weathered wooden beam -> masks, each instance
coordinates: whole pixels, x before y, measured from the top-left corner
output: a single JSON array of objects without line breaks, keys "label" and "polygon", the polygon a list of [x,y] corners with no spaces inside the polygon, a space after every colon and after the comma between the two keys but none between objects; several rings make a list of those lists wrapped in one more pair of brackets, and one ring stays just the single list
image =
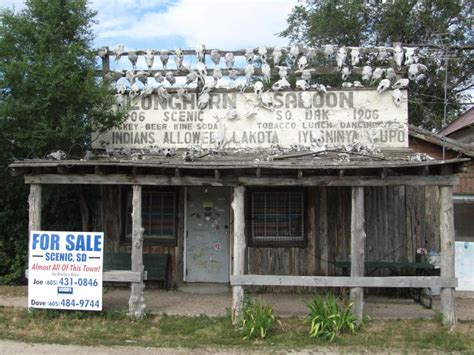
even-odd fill
[{"label": "weathered wooden beam", "polygon": [[231,275],[230,280],[232,286],[274,286],[297,287],[346,287],[369,288],[422,288],[445,287],[457,287],[457,279],[453,278],[445,278],[437,276],[398,276],[394,277],[390,276],[370,277],[315,276],[297,276],[275,275]]},{"label": "weathered wooden beam", "polygon": [[327,202],[327,188],[319,188],[319,202],[318,206],[319,216],[319,236],[318,234],[319,241],[320,255],[319,264],[322,275],[329,275],[329,246],[330,244],[328,234],[328,217],[327,213],[328,209]]},{"label": "weathered wooden beam", "polygon": [[456,185],[460,179],[454,175],[428,176],[409,175],[403,176],[388,176],[383,179],[372,176],[346,176],[342,177],[326,176],[309,176],[298,179],[294,178],[264,177],[221,177],[218,181],[213,177],[170,176],[160,175],[148,175],[134,176],[122,174],[97,175],[91,174],[69,174],[65,175],[49,174],[25,175],[25,183],[30,184],[81,184],[130,185],[138,184],[141,185],[159,185],[168,186],[172,185],[187,186],[234,186],[238,185],[261,186],[396,186],[400,185],[423,186],[449,186]]},{"label": "weathered wooden beam", "polygon": [[31,184],[29,196],[28,200],[29,208],[29,232],[34,231],[41,230],[41,219],[42,197],[42,192],[41,194],[42,189],[41,185],[35,184]]},{"label": "weathered wooden beam", "polygon": [[[440,206],[440,229],[441,251],[441,278],[455,278],[455,241],[454,230],[453,207],[452,187],[442,186],[440,189],[440,196],[439,200]],[[455,293],[454,286],[450,287],[446,286],[441,289],[441,312],[443,316],[443,324],[451,327],[456,324],[455,305]]]},{"label": "weathered wooden beam", "polygon": [[[244,209],[245,203],[245,187],[241,186],[234,187],[233,196],[233,200],[231,205],[234,217],[233,220],[233,266],[232,275],[243,275],[245,272],[245,257],[246,249],[245,226],[245,213]],[[244,290],[242,286],[237,285],[232,287],[233,292],[232,313],[232,319],[235,324],[242,312],[244,304]]]},{"label": "weathered wooden beam", "polygon": [[[133,195],[132,196],[132,237],[131,260],[131,271],[136,272],[142,275],[144,271],[143,256],[143,237],[144,229],[142,226],[142,187],[138,185],[134,185],[132,188]],[[131,293],[129,301],[129,315],[134,318],[140,318],[144,316],[145,312],[144,290],[145,286],[143,280],[141,279],[137,282],[133,282],[131,285]]]},{"label": "weathered wooden beam", "polygon": [[103,271],[103,281],[106,282],[123,282],[138,283],[142,281],[142,274],[139,272],[130,271],[126,270],[111,270],[107,271]]},{"label": "weathered wooden beam", "polygon": [[[366,233],[364,228],[365,222],[364,191],[364,187],[352,187],[351,225],[351,277],[364,277],[365,253],[365,249]],[[363,310],[364,306],[363,293],[364,292],[363,288],[357,287],[350,290],[350,299],[353,304],[352,309],[358,320],[358,322],[362,322],[363,318]]]}]

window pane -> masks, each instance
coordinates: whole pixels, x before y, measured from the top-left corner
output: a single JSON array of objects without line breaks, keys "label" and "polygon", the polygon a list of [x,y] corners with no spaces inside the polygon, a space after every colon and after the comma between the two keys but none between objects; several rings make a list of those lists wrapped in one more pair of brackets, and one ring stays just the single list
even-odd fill
[{"label": "window pane", "polygon": [[305,242],[303,226],[303,195],[302,191],[275,191],[261,192],[252,192],[251,199],[251,213],[250,244],[253,245],[278,246],[300,246]]},{"label": "window pane", "polygon": [[[176,196],[176,192],[168,192],[158,191],[147,188],[142,190],[142,225],[144,229],[144,235],[146,239],[158,241],[162,241],[166,244],[175,244],[176,230],[175,222]],[[126,235],[130,239],[132,230],[131,211],[132,213],[131,198],[132,194],[130,190],[127,196]]]}]

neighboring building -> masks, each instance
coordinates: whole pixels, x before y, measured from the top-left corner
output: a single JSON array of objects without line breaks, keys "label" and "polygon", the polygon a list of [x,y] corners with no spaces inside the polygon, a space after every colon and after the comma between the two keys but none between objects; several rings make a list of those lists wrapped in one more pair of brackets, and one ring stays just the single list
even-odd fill
[{"label": "neighboring building", "polygon": [[[474,119],[474,110],[470,109],[456,120],[451,123],[440,135],[429,132],[410,125],[410,147],[416,151],[424,153],[436,159],[443,159],[443,146],[444,148],[445,159],[450,159],[462,157],[474,158],[474,145],[465,143],[474,141],[474,130],[472,126]],[[474,242],[474,165],[471,161],[465,168],[463,172],[459,173],[459,184],[455,186],[453,191],[455,231],[456,241],[463,241]],[[442,133],[447,133],[450,137],[443,137]],[[454,135],[460,138],[453,139]]]},{"label": "neighboring building", "polygon": [[461,115],[455,120],[453,121],[445,128],[439,133],[442,136],[451,138],[456,140],[465,144],[471,145],[471,147],[474,147],[474,107],[472,107]]}]

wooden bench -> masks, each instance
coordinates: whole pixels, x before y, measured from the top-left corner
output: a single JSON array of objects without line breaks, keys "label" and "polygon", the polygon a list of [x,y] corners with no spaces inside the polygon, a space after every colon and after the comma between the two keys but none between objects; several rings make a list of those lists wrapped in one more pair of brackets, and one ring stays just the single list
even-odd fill
[{"label": "wooden bench", "polygon": [[[410,274],[418,276],[439,276],[439,269],[435,268],[432,264],[425,262],[388,262],[381,261],[377,262],[366,262],[364,263],[366,275],[370,275],[379,270],[388,269],[392,275],[399,276],[405,274]],[[410,288],[410,294],[413,299],[418,302],[426,308],[431,309],[432,307],[432,290],[428,288],[420,289],[416,289]],[[344,275],[350,275],[351,262],[335,262],[334,265],[342,269]]]},{"label": "wooden bench", "polygon": [[[146,273],[146,280],[151,281],[158,281],[164,283],[165,288],[169,288],[169,274],[170,254],[143,254],[144,269]],[[114,253],[104,252],[104,261],[103,265],[104,271],[111,270],[131,270],[131,253]]]}]

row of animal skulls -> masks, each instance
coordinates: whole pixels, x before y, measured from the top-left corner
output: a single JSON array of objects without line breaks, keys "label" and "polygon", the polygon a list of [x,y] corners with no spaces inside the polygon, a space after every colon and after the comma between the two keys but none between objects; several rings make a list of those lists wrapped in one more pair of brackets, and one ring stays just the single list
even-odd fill
[{"label": "row of animal skulls", "polygon": [[[256,49],[246,49],[243,55],[247,64],[252,64],[258,61],[263,64],[268,64],[270,58],[274,66],[281,64],[285,55],[289,57],[293,65],[301,70],[311,65],[319,53],[329,60],[335,59],[339,71],[345,66],[352,67],[360,66],[365,58],[367,64],[372,64],[377,61],[381,63],[386,63],[393,59],[399,71],[403,65],[408,66],[419,62],[419,49],[415,47],[408,47],[404,48],[399,44],[393,47],[338,47],[334,45],[327,45],[317,48],[307,48],[301,45],[295,45],[291,47],[276,47],[272,49],[262,46]],[[157,51],[150,49],[143,51],[125,50],[124,45],[118,45],[110,52],[108,47],[103,47],[98,50],[98,55],[103,58],[110,54],[114,56],[116,63],[126,54],[135,70],[139,56],[143,54],[148,70],[153,68],[155,56],[159,57],[163,67],[166,71],[170,56],[174,58],[177,69],[185,69],[184,54],[191,51],[184,51],[178,48],[174,51],[167,50]],[[207,53],[211,60],[216,66],[220,64],[222,56],[227,68],[234,68],[236,54],[232,52],[225,52],[214,49],[206,52],[204,45],[198,45],[194,52],[198,63],[205,63],[205,57]]]}]

